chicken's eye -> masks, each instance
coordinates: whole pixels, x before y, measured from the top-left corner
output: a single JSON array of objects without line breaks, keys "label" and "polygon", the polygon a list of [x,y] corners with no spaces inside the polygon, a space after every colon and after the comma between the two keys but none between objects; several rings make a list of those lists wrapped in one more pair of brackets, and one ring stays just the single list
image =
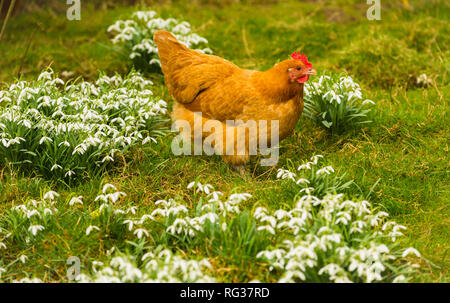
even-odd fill
[{"label": "chicken's eye", "polygon": [[296,70],[300,71],[302,68],[301,67],[297,67]]}]

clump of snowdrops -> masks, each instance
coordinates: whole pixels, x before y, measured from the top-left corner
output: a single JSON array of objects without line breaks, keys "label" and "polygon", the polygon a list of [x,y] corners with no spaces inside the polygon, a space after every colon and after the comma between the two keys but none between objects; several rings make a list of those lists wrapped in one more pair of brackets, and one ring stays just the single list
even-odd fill
[{"label": "clump of snowdrops", "polygon": [[[207,259],[198,260],[187,260],[177,255],[174,255],[169,249],[164,249],[157,253],[149,251],[144,254],[140,260],[136,260],[131,256],[126,255],[120,256],[116,256],[109,261],[109,264],[105,265],[101,262],[97,262],[93,266],[93,275],[82,274],[78,277],[78,281],[84,283],[90,283],[94,282],[103,283],[181,283],[208,283],[215,282],[214,278],[204,273],[204,270],[211,270],[211,265]],[[102,268],[97,269],[98,266]]]},{"label": "clump of snowdrops", "polygon": [[[62,234],[65,227],[78,234],[77,241],[89,239],[104,239],[102,249],[107,251],[102,260],[93,261],[91,269],[84,272],[75,280],[85,282],[142,282],[146,281],[177,282],[203,282],[220,281],[220,276],[214,276],[217,263],[209,264],[219,258],[229,266],[237,264],[248,269],[247,261],[269,270],[259,270],[251,274],[253,281],[306,282],[407,282],[414,274],[416,265],[411,262],[421,254],[413,248],[401,248],[399,241],[406,227],[389,220],[389,214],[373,206],[369,201],[357,199],[350,200],[343,194],[329,193],[334,191],[333,170],[328,166],[314,170],[315,175],[327,174],[329,179],[319,178],[312,182],[304,177],[308,176],[304,172],[298,178],[296,173],[281,169],[277,177],[296,186],[299,194],[283,202],[284,208],[276,209],[262,206],[247,193],[234,193],[229,196],[214,190],[213,186],[196,181],[189,184],[188,188],[192,193],[192,201],[186,202],[179,198],[156,201],[154,210],[143,213],[136,204],[124,206],[122,201],[126,195],[111,184],[106,184],[93,202],[85,203],[82,196],[69,197],[65,201],[55,192],[46,192],[40,201],[31,201],[22,205],[13,206],[8,213],[0,217],[0,248],[6,249],[18,242],[24,250],[45,240],[48,235]],[[312,171],[320,157],[316,156],[300,167],[300,171]],[[0,263],[0,271],[8,274],[15,268],[10,264]],[[14,262],[28,263],[32,257],[21,253]],[[324,197],[315,197],[312,185],[323,188]],[[190,257],[181,257],[172,251],[183,249]],[[24,277],[21,282],[39,281],[39,277]]]},{"label": "clump of snowdrops", "polygon": [[288,169],[278,169],[277,177],[281,179],[289,179],[296,182],[289,182],[287,187],[294,192],[294,199],[302,196],[306,194],[309,195],[313,195],[320,198],[329,193],[333,194],[336,193],[345,193],[346,190],[350,188],[353,183],[353,180],[345,181],[345,173],[340,176],[334,176],[335,170],[331,165],[322,166],[318,164],[323,155],[315,155],[310,158],[310,161],[306,161],[297,167],[297,172],[293,172]]},{"label": "clump of snowdrops", "polygon": [[157,137],[164,133],[162,123],[166,121],[166,102],[153,95],[151,90],[152,82],[144,79],[139,73],[132,72],[125,77],[100,75],[95,84],[81,80],[65,82],[57,77],[51,69],[41,73],[37,80],[32,82],[18,81],[0,92],[0,161],[12,166],[23,168],[43,177],[64,180],[70,180],[88,173],[93,174],[103,170],[106,166],[117,159],[118,155],[134,145],[155,142]]},{"label": "clump of snowdrops", "polygon": [[153,40],[153,34],[158,30],[165,30],[171,32],[178,40],[189,48],[205,53],[211,54],[213,52],[207,47],[208,43],[206,39],[192,32],[190,24],[184,20],[182,22],[172,18],[164,19],[156,17],[157,13],[154,11],[138,11],[132,14],[131,19],[127,20],[119,20],[109,27],[107,31],[115,34],[111,42],[122,47],[122,52],[132,60],[135,67],[140,70],[145,71],[160,71],[160,63],[157,46]]},{"label": "clump of snowdrops", "polygon": [[87,199],[80,195],[63,198],[56,192],[51,190],[42,194],[39,200],[30,200],[25,203],[14,206],[0,216],[0,250],[7,250],[11,245],[20,251],[10,263],[0,259],[0,283],[4,274],[10,277],[2,282],[43,282],[42,277],[28,276],[18,279],[12,279],[15,275],[14,266],[18,263],[24,266],[31,261],[34,256],[30,256],[27,252],[48,241],[50,237],[62,238],[70,235],[76,237],[78,242],[86,242],[90,239],[115,239],[116,243],[125,244],[120,248],[127,250],[129,254],[121,253],[115,245],[106,248],[107,261],[92,261],[91,270],[73,277],[72,281],[85,282],[212,282],[216,280],[203,271],[210,271],[211,265],[207,259],[192,260],[184,258],[160,246],[155,248],[148,245],[149,232],[145,227],[146,221],[152,218],[148,215],[144,215],[138,220],[134,220],[138,210],[136,206],[125,207],[120,205],[126,195],[111,184],[105,184],[99,194],[92,200]]},{"label": "clump of snowdrops", "polygon": [[364,102],[361,89],[358,83],[354,82],[352,78],[345,74],[336,75],[336,74],[324,75],[315,80],[305,83],[304,108],[304,115],[319,125],[323,126],[332,133],[341,133],[349,129],[371,122],[368,118],[368,114],[370,111],[369,105],[375,103],[371,100],[365,99]]}]

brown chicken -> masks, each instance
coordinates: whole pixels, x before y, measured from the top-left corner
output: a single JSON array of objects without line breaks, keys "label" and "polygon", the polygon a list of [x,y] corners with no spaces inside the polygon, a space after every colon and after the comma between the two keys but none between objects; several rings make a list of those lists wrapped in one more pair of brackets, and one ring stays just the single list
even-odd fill
[{"label": "brown chicken", "polygon": [[[253,142],[259,146],[257,138],[264,131],[270,144],[274,140],[270,121],[278,121],[278,137],[280,141],[289,135],[293,130],[303,110],[303,83],[307,81],[310,75],[316,72],[303,54],[293,53],[291,59],[283,61],[264,72],[242,69],[230,62],[220,57],[205,54],[189,49],[178,41],[173,35],[166,31],[157,31],[154,35],[154,40],[158,47],[162,70],[169,93],[176,101],[174,105],[172,116],[173,121],[186,120],[191,126],[190,138],[194,140],[194,119],[200,119],[202,129],[200,133],[203,140],[214,133],[218,134],[211,141],[217,153],[223,155],[224,160],[230,163],[241,172],[244,165],[249,159]],[[245,142],[240,146],[238,135],[240,127],[245,127]],[[231,145],[226,143],[226,138],[231,135],[235,139]],[[229,120],[236,121],[240,120],[241,124],[229,125]],[[255,125],[251,126],[247,125],[247,121],[256,121]],[[262,120],[267,121],[266,126],[259,124]],[[216,129],[223,129],[223,134],[219,133]]]}]

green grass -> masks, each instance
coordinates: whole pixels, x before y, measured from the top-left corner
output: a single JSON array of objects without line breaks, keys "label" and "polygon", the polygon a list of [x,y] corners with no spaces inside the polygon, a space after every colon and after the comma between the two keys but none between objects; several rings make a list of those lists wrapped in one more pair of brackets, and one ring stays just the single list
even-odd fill
[{"label": "green grass", "polygon": [[[283,206],[282,183],[276,179],[276,168],[300,164],[313,155],[322,154],[338,175],[346,173],[346,180],[354,179],[357,185],[351,188],[350,195],[367,197],[375,183],[370,200],[388,212],[395,221],[408,227],[402,245],[416,247],[429,262],[423,261],[415,282],[448,282],[450,224],[449,215],[449,159],[448,155],[449,129],[448,109],[450,41],[449,25],[450,5],[444,1],[410,1],[411,9],[402,8],[401,1],[382,3],[382,21],[369,21],[365,17],[366,6],[363,1],[309,1],[300,3],[293,1],[265,4],[236,3],[218,6],[209,4],[188,5],[181,1],[170,4],[159,4],[151,7],[164,17],[173,17],[190,21],[194,31],[207,38],[214,54],[224,57],[244,68],[266,69],[286,58],[295,50],[303,50],[318,71],[348,72],[362,87],[365,96],[376,103],[369,117],[374,122],[360,130],[333,137],[304,117],[299,122],[293,134],[281,143],[280,161],[275,169],[259,167],[255,158],[248,166],[252,177],[241,177],[218,157],[174,157],[169,146],[174,135],[165,136],[159,144],[130,151],[123,163],[99,177],[69,188],[36,176],[25,175],[19,171],[11,171],[4,164],[0,172],[0,212],[40,195],[43,188],[52,188],[65,197],[81,194],[92,201],[107,181],[128,194],[123,206],[134,201],[144,213],[152,212],[155,200],[179,197],[190,203],[192,199],[185,186],[193,180],[212,184],[222,192],[247,192],[253,195],[252,203],[245,204],[249,210],[256,203],[275,209]],[[37,11],[11,19],[0,47],[0,81],[11,83],[16,76],[29,38],[32,44],[23,64],[22,74],[25,79],[35,79],[42,69],[50,65],[56,71],[72,71],[91,80],[96,79],[99,70],[126,74],[131,64],[112,49],[105,29],[116,20],[129,16],[137,7],[117,6],[106,10],[87,6],[83,8],[81,21],[67,22],[64,12]],[[22,278],[25,272],[34,273],[51,281],[65,280],[66,261],[69,256],[84,256],[82,261],[87,269],[90,261],[104,259],[108,241],[103,238],[79,241],[77,233],[66,231],[52,236],[24,252],[20,245],[8,247],[4,260],[12,261],[25,252],[30,258],[26,264],[15,263],[15,277]],[[239,261],[238,251],[230,251],[228,258],[211,260],[224,280],[237,282],[232,277],[251,279],[262,269],[256,264]],[[164,100],[170,100],[160,75],[148,75],[157,85],[155,93],[161,93]],[[433,79],[433,85],[426,88],[415,87],[414,80],[423,72]],[[195,255],[196,251],[185,251],[187,255]]]}]

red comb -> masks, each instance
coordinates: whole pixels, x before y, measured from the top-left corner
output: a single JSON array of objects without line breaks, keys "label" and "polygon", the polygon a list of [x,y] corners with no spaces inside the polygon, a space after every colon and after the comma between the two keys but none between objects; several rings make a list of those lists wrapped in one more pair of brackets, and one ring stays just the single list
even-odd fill
[{"label": "red comb", "polygon": [[312,67],[312,64],[308,62],[308,58],[302,53],[298,52],[295,52],[291,54],[291,58],[295,60],[300,60],[308,67]]}]

